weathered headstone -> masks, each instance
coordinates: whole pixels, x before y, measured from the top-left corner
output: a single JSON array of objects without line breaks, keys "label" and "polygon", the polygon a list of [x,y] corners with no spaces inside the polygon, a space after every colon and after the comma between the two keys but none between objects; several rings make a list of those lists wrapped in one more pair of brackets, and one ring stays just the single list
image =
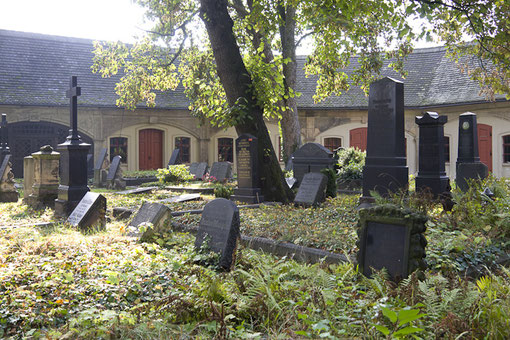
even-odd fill
[{"label": "weathered headstone", "polygon": [[257,138],[249,134],[243,134],[236,139],[237,177],[238,188],[234,189],[234,194],[229,199],[252,204],[255,203],[260,203],[265,200],[260,187],[259,166],[258,157]]},{"label": "weathered headstone", "polygon": [[406,164],[406,157],[404,127],[404,83],[387,77],[371,83],[369,94],[368,126],[367,135],[367,153],[365,165],[363,171],[363,192],[362,203],[373,203],[370,192],[374,191],[383,196],[406,189],[408,184],[408,168]]},{"label": "weathered headstone", "polygon": [[109,165],[109,160],[107,156],[107,150],[108,149],[104,148],[100,151],[98,159],[96,161],[94,168],[94,181],[93,179],[94,186],[99,187],[105,187],[106,183],[107,169]]},{"label": "weathered headstone", "polygon": [[0,164],[5,156],[10,154],[10,149],[8,145],[8,130],[7,117],[6,113],[1,115],[0,130]]},{"label": "weathered headstone", "polygon": [[97,193],[87,192],[73,211],[68,218],[67,222],[74,226],[79,228],[84,231],[92,230],[90,228],[104,229],[106,222],[106,199],[104,196]]},{"label": "weathered headstone", "polygon": [[160,200],[157,202],[165,204],[166,203],[175,203],[189,201],[195,200],[199,200],[201,196],[201,195],[197,193],[194,193],[190,194],[184,194],[176,196],[171,197],[166,199]]},{"label": "weathered headstone", "polygon": [[81,95],[81,88],[77,86],[77,77],[72,75],[69,89],[66,93],[66,97],[70,99],[70,122],[71,128],[65,142],[58,145],[57,150],[61,153],[60,164],[60,185],[58,189],[58,197],[55,201],[55,215],[68,217],[74,209],[89,190],[87,184],[88,180],[87,171],[87,154],[91,144],[83,143],[78,133],[77,120],[77,97]]},{"label": "weathered headstone", "polygon": [[168,163],[167,166],[179,164],[179,157],[180,149],[174,149],[172,153]]},{"label": "weathered headstone", "polygon": [[415,121],[419,128],[419,171],[416,180],[416,192],[426,192],[432,194],[436,199],[441,195],[445,195],[450,189],[448,176],[446,176],[445,166],[444,143],[444,125],[447,121],[447,116],[440,116],[434,112],[426,112],[420,117],[416,117]]},{"label": "weathered headstone", "polygon": [[327,178],[324,174],[316,172],[311,172],[305,174],[303,178],[299,187],[298,192],[294,200],[295,205],[309,207],[313,206],[317,206],[324,201],[326,196]]},{"label": "weathered headstone", "polygon": [[468,180],[485,179],[489,173],[487,165],[480,162],[478,144],[478,138],[476,114],[469,112],[459,115],[459,135],[458,156],[456,166],[456,185],[463,191],[467,191],[469,187]]},{"label": "weathered headstone", "polygon": [[120,155],[116,155],[113,159],[111,164],[108,170],[108,173],[106,179],[109,188],[119,189],[121,190],[125,189],[125,182],[123,178],[122,177],[122,171],[120,166],[121,160],[122,159]]},{"label": "weathered headstone", "polygon": [[312,172],[318,172],[325,168],[333,168],[335,163],[332,152],[319,143],[307,143],[293,153],[291,159],[293,172],[299,186],[305,174]]},{"label": "weathered headstone", "polygon": [[147,240],[153,236],[155,232],[163,232],[167,226],[167,224],[170,220],[171,216],[171,212],[168,207],[160,203],[152,203],[144,202],[128,225],[130,229],[130,235],[135,236],[140,234],[139,228],[142,224],[151,225],[151,227],[144,231],[141,238],[142,241]]},{"label": "weathered headstone", "polygon": [[195,242],[195,248],[200,249],[205,243],[210,250],[220,254],[219,265],[222,269],[230,270],[235,261],[237,246],[240,240],[240,228],[239,209],[233,202],[223,198],[218,198],[206,204],[204,208]]},{"label": "weathered headstone", "polygon": [[23,187],[24,201],[32,192],[32,187],[34,183],[35,170],[34,167],[34,160],[32,156],[26,156],[25,158],[24,156],[23,167]]},{"label": "weathered headstone", "polygon": [[373,269],[378,270],[386,268],[390,277],[395,281],[399,281],[418,269],[426,270],[425,253],[425,247],[427,242],[423,234],[426,229],[426,217],[392,205],[382,205],[359,210],[360,217],[357,228],[358,236],[357,246],[359,250],[358,255],[358,262],[361,272],[366,276],[371,277]]},{"label": "weathered headstone", "polygon": [[49,207],[53,208],[58,195],[59,185],[59,177],[60,153],[53,151],[53,147],[46,145],[40,148],[40,151],[32,154],[33,162],[33,182],[30,195],[25,195],[24,203],[37,210]]},{"label": "weathered headstone", "polygon": [[231,177],[231,163],[227,162],[214,162],[212,166],[209,174],[210,178],[214,178],[215,180],[219,182],[223,182],[227,180]]},{"label": "weathered headstone", "polygon": [[17,202],[19,195],[15,187],[14,176],[12,169],[12,165],[10,161],[11,156],[10,154],[6,154],[3,159],[0,165],[0,202]]},{"label": "weathered headstone", "polygon": [[195,179],[200,180],[202,180],[207,173],[208,169],[208,163],[206,162],[201,162],[199,163],[198,164],[195,173],[194,172]]},{"label": "weathered headstone", "polygon": [[194,162],[190,164],[189,169],[189,173],[195,177],[196,179],[196,175],[198,164],[200,163],[196,162]]}]

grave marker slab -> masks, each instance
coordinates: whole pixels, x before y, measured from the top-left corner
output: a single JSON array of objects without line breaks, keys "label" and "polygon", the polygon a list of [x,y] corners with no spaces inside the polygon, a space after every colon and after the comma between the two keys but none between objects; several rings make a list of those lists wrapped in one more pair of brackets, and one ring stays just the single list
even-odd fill
[{"label": "grave marker slab", "polygon": [[210,177],[214,177],[218,182],[223,182],[227,180],[231,177],[231,164],[228,162],[214,162],[212,166],[210,172]]},{"label": "grave marker slab", "polygon": [[365,165],[363,172],[363,192],[362,203],[370,203],[374,201],[369,193],[374,190],[382,196],[387,196],[391,193],[406,189],[408,182],[408,169],[406,162],[404,127],[404,83],[386,77],[370,84],[367,138],[367,153]]},{"label": "grave marker slab", "polygon": [[175,165],[180,163],[179,161],[179,157],[180,149],[174,149],[168,162],[167,167],[171,165]]},{"label": "grave marker slab", "polygon": [[67,222],[73,226],[78,227],[82,230],[87,231],[94,227],[104,229],[106,222],[106,198],[102,195],[92,192],[87,192],[68,218]]},{"label": "grave marker slab", "polygon": [[165,204],[166,203],[173,203],[189,201],[195,200],[199,200],[201,196],[200,194],[184,194],[182,195],[174,196],[166,199],[160,200],[157,202]]},{"label": "grave marker slab", "polygon": [[298,192],[294,200],[295,205],[308,207],[313,206],[317,206],[325,200],[326,194],[327,178],[324,174],[316,172],[311,172],[305,174],[303,178],[299,187]]},{"label": "grave marker slab", "polygon": [[223,198],[218,198],[205,205],[199,227],[195,242],[195,248],[199,250],[206,241],[210,250],[220,254],[219,266],[226,270],[230,270],[235,261],[237,245],[240,240],[240,231],[239,208],[232,202]]},{"label": "grave marker slab", "polygon": [[200,180],[202,180],[207,173],[208,169],[208,163],[204,162],[200,162],[197,166],[196,171],[194,174],[195,175],[195,179]]},{"label": "grave marker slab", "polygon": [[129,235],[134,236],[140,235],[139,228],[142,224],[148,223],[152,224],[152,227],[146,230],[141,237],[141,241],[149,240],[154,234],[154,232],[164,232],[171,217],[171,212],[168,207],[160,203],[152,203],[144,202],[133,218],[129,223],[130,231]]},{"label": "grave marker slab", "polygon": [[107,155],[107,150],[106,148],[102,148],[101,150],[94,166],[94,177],[93,182],[94,186],[99,187],[104,187],[107,185],[106,180],[107,172],[106,168],[107,169],[109,165],[109,161]]},{"label": "grave marker slab", "polygon": [[120,165],[122,157],[118,155],[114,157],[110,166],[108,172],[106,179],[109,188],[122,189],[120,190],[125,189],[126,184],[125,183],[124,179],[122,177],[122,171]]},{"label": "grave marker slab", "polygon": [[123,191],[115,192],[115,194],[126,195],[133,195],[145,193],[149,193],[158,188],[156,187],[152,186],[154,187],[143,187],[131,189]]},{"label": "grave marker slab", "polygon": [[255,136],[248,134],[243,134],[236,139],[237,177],[238,187],[234,190],[234,194],[229,198],[232,200],[248,203],[250,204],[263,202],[264,200],[260,186],[258,154],[258,141]]},{"label": "grave marker slab", "polygon": [[305,174],[312,172],[318,172],[325,168],[334,168],[335,160],[331,151],[318,143],[306,143],[292,154],[291,160],[293,172],[298,184],[300,184]]},{"label": "grave marker slab", "polygon": [[404,210],[392,205],[382,205],[359,210],[360,218],[358,224],[358,240],[357,244],[359,251],[357,255],[361,273],[368,277],[372,276],[372,269],[379,270],[386,268],[391,278],[396,281],[406,278],[412,271],[419,269],[426,269],[425,254],[426,239],[423,235],[426,229],[425,224],[427,220],[426,216],[419,215],[409,210]]},{"label": "grave marker slab", "polygon": [[194,162],[190,164],[189,169],[189,173],[194,176],[195,176],[196,179],[196,175],[197,169],[199,163],[198,162]]}]

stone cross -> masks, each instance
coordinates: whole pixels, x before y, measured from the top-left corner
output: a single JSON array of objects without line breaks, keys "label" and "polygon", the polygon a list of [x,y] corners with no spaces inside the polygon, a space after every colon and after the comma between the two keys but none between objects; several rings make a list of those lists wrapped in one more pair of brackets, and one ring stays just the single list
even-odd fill
[{"label": "stone cross", "polygon": [[77,97],[81,95],[81,87],[77,87],[77,76],[72,76],[70,82],[70,88],[66,92],[66,97],[70,99],[70,117],[71,129],[69,130],[70,134],[67,138],[68,141],[76,141],[80,140],[80,136],[78,135],[77,122]]}]

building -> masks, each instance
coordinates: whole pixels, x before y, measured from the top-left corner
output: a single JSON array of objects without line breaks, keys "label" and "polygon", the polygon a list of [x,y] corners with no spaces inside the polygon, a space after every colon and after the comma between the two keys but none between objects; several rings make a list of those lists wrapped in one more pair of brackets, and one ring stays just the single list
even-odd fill
[{"label": "building", "polygon": [[[227,160],[235,163],[233,147],[236,134],[233,128],[222,130],[206,124],[199,126],[198,120],[189,114],[188,103],[182,88],[157,95],[155,109],[141,105],[133,112],[116,107],[115,85],[120,77],[104,78],[91,72],[93,44],[91,40],[0,30],[0,113],[7,113],[9,125],[9,144],[11,148],[14,172],[18,177],[22,175],[22,158],[46,144],[56,145],[64,140],[69,130],[69,115],[68,100],[65,96],[71,74],[78,76],[78,84],[83,90],[79,98],[78,127],[83,140],[92,144],[91,153],[97,156],[102,147],[108,148],[110,156],[121,153],[126,171],[156,168],[165,166],[174,148],[181,148],[182,162],[208,161],[210,165],[213,161]],[[415,117],[425,111],[434,111],[449,117],[445,127],[448,174],[453,178],[457,153],[458,116],[466,111],[478,114],[480,156],[495,175],[510,177],[510,102],[500,95],[494,102],[489,102],[479,95],[479,87],[446,58],[444,48],[417,49],[406,61],[405,98],[407,158],[410,173],[417,173],[418,129],[414,122]],[[368,99],[360,89],[354,88],[340,96],[334,96],[321,103],[313,103],[316,80],[313,76],[307,79],[300,68],[297,91],[303,93],[298,99],[298,109],[302,130],[303,142],[318,142],[332,149],[340,146],[366,148],[366,135]],[[267,122],[273,144],[277,150],[280,143],[277,122]],[[402,80],[395,72],[385,67],[381,74]],[[298,60],[301,66],[306,58],[302,57]]]}]

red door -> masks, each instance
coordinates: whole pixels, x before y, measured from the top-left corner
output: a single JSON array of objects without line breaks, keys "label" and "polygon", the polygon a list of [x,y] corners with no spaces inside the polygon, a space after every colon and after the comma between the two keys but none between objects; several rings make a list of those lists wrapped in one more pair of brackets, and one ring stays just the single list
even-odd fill
[{"label": "red door", "polygon": [[361,150],[361,151],[365,151],[366,150],[367,142],[367,129],[368,128],[364,127],[363,128],[359,128],[351,130],[350,131],[350,147],[355,147]]},{"label": "red door", "polygon": [[163,131],[155,129],[145,129],[139,131],[139,170],[148,170],[162,168],[163,166],[162,148],[163,144]]},{"label": "red door", "polygon": [[488,166],[489,171],[492,171],[492,128],[490,125],[482,124],[477,124],[479,151],[479,155],[481,163],[482,162]]}]

